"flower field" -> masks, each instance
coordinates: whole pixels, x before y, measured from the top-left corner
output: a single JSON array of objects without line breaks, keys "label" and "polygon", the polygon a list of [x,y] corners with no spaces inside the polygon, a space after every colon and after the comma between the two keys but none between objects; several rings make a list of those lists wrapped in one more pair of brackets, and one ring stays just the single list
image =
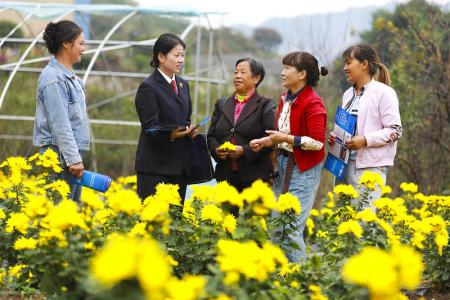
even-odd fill
[{"label": "flower field", "polygon": [[[0,298],[17,295],[54,299],[221,299],[405,299],[428,289],[448,293],[450,282],[450,258],[448,250],[448,229],[450,213],[450,196],[422,195],[414,183],[402,183],[402,195],[392,196],[390,187],[382,185],[383,197],[374,201],[375,209],[364,209],[369,191],[381,184],[377,174],[367,172],[361,179],[361,189],[343,185],[337,186],[322,200],[323,208],[313,211],[307,222],[307,260],[300,264],[288,263],[283,247],[299,247],[287,237],[295,228],[295,216],[302,210],[297,199],[289,193],[276,198],[267,184],[258,181],[241,193],[223,181],[213,186],[194,186],[192,196],[182,205],[176,186],[160,184],[155,194],[141,202],[136,192],[136,176],[117,178],[107,193],[103,194],[84,188],[80,205],[66,198],[70,190],[65,182],[52,180],[60,170],[55,152],[48,151],[28,158],[10,157],[0,165]],[[241,212],[237,218],[228,212],[231,205],[240,206]],[[271,218],[273,210],[281,215],[277,218]],[[283,240],[282,245],[275,245],[274,240]]]}]

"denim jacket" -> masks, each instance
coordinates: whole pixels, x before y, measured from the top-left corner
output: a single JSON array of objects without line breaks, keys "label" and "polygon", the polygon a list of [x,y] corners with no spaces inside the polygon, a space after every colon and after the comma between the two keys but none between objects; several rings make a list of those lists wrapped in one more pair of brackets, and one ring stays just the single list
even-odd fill
[{"label": "denim jacket", "polygon": [[53,57],[48,64],[43,70],[38,81],[36,99],[36,111],[34,125],[33,140],[33,144],[40,147],[49,145],[53,145],[57,146],[62,154],[67,166],[82,162],[80,151],[89,150],[90,144],[90,137],[88,119],[86,107],[86,95],[83,82],[71,71],[61,64]]}]

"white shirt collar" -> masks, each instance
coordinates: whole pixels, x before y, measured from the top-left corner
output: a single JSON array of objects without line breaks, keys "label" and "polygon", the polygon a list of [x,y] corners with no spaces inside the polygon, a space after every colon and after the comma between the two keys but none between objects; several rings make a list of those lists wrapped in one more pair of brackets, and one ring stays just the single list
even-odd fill
[{"label": "white shirt collar", "polygon": [[169,84],[170,84],[172,80],[175,80],[176,82],[175,78],[175,74],[173,74],[172,78],[168,76],[159,68],[158,69],[158,70],[161,74],[166,80]]}]

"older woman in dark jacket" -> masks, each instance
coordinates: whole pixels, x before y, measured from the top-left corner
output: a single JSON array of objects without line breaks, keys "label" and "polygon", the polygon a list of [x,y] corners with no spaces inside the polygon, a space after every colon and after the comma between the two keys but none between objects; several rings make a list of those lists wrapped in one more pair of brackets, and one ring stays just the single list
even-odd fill
[{"label": "older woman in dark jacket", "polygon": [[[208,146],[217,164],[214,177],[219,181],[226,180],[240,191],[249,186],[258,179],[268,180],[273,169],[270,154],[272,150],[267,148],[255,154],[248,143],[253,139],[265,135],[265,131],[274,129],[275,119],[275,107],[271,100],[258,94],[256,89],[263,79],[266,71],[261,63],[251,58],[243,58],[236,62],[233,80],[235,91],[228,99],[220,99],[216,102],[211,122],[211,126],[208,131]],[[221,150],[220,146],[227,141],[237,146],[235,151]]]}]

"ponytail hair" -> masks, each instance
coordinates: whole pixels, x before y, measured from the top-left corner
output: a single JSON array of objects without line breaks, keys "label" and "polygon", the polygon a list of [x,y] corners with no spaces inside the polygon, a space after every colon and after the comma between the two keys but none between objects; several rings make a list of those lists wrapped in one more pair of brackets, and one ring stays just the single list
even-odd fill
[{"label": "ponytail hair", "polygon": [[364,43],[361,43],[350,47],[345,50],[342,56],[343,60],[345,61],[349,59],[356,59],[360,62],[367,61],[369,66],[369,74],[373,77],[378,81],[390,86],[391,84],[391,80],[389,72],[387,67],[381,62],[378,54],[374,48],[368,44]]},{"label": "ponytail hair", "polygon": [[382,63],[379,63],[378,68],[378,75],[376,79],[376,80],[385,84],[389,86],[391,85],[391,81],[390,74],[387,67]]}]

